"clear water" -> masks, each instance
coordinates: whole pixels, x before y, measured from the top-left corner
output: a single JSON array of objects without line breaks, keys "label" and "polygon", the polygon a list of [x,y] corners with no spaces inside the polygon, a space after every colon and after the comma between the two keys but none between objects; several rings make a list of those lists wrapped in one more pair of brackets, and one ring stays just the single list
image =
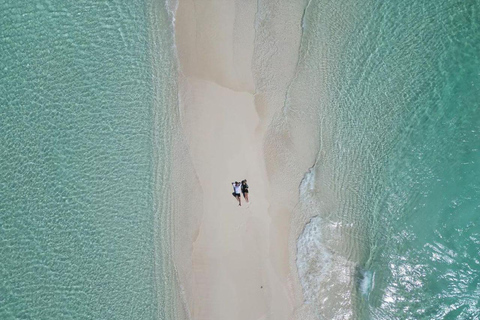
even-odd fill
[{"label": "clear water", "polygon": [[169,264],[168,221],[166,204],[168,197],[168,107],[173,98],[172,67],[169,56],[172,47],[171,32],[165,8],[155,2],[119,1],[0,1],[0,227],[0,319],[166,319],[171,317],[173,303],[171,268]]},{"label": "clear water", "polygon": [[[4,1],[0,3],[0,190],[0,319],[173,319],[174,292],[169,239],[169,151],[172,112],[168,107],[175,103],[171,26],[162,1],[135,2],[118,0],[109,2],[81,1]],[[319,111],[321,144],[318,160],[305,187],[318,216],[312,219],[299,243],[308,268],[300,270],[307,289],[307,302],[321,310],[319,286],[336,267],[355,265],[353,291],[337,295],[331,319],[480,319],[480,215],[480,88],[480,3],[476,1],[338,1],[310,0],[305,11],[298,72],[290,87],[288,107],[301,96],[298,111],[304,104]],[[339,239],[344,247],[334,246]]]},{"label": "clear water", "polygon": [[349,308],[354,308],[357,319],[480,319],[480,23],[480,2],[447,0],[433,1],[398,1],[356,0],[334,1],[312,0],[306,8],[299,75],[294,88],[309,84],[321,118],[321,148],[315,170],[318,215],[326,226],[322,232],[325,247],[333,246],[328,231],[333,224],[350,226],[341,229],[345,249],[333,253],[356,264],[353,293],[341,297],[346,301],[335,310],[335,319],[348,318]]}]

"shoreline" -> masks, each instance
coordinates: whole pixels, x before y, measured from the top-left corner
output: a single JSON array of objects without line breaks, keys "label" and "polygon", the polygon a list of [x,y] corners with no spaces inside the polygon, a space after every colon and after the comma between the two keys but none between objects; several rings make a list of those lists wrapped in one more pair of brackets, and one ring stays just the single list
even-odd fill
[{"label": "shoreline", "polygon": [[[339,221],[327,221],[328,212],[339,204],[332,193],[335,188],[323,166],[316,166],[327,154],[331,142],[321,123],[326,116],[318,102],[328,97],[324,83],[326,75],[308,72],[308,48],[312,30],[304,28],[308,15],[310,1],[276,3],[262,2],[237,5],[236,1],[199,3],[192,0],[179,0],[175,14],[175,44],[177,49],[180,126],[176,160],[174,165],[175,207],[174,260],[181,290],[182,308],[190,319],[272,319],[313,320],[320,316],[333,319],[339,309],[348,318],[355,310],[355,277],[357,249],[352,249],[350,235],[352,227]],[[231,182],[248,179],[252,206],[239,208],[231,193]]]},{"label": "shoreline", "polygon": [[[263,86],[259,85],[262,81],[255,72],[257,63],[264,59],[257,29],[259,10],[254,3],[240,5],[233,1],[218,3],[196,3],[192,1],[179,1],[175,15],[175,40],[179,64],[179,98],[181,121],[175,166],[175,241],[174,256],[186,312],[191,319],[292,319],[297,308],[303,303],[296,269],[291,269],[296,253],[291,249],[290,232],[291,213],[298,199],[298,177],[283,187],[271,184],[275,162],[265,145],[267,132],[274,115],[283,105],[268,98],[284,95],[283,89],[273,95]],[[269,59],[279,64],[288,63],[288,67],[281,71],[276,71],[280,84],[285,88],[293,75],[297,59],[297,49],[288,42],[284,42],[285,52]],[[239,207],[231,193],[231,182],[247,178],[250,186],[250,204]],[[299,6],[289,19],[299,24],[304,7]],[[298,43],[301,33],[289,35]],[[286,201],[282,201],[286,188],[290,198]],[[265,67],[271,61],[263,61]],[[289,26],[276,25],[281,28]]]}]

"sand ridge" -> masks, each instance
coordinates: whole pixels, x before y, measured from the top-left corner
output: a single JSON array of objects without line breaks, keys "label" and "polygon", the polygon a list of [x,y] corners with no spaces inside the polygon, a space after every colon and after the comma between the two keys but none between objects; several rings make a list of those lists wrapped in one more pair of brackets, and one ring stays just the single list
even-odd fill
[{"label": "sand ridge", "polygon": [[[291,255],[289,251],[290,215],[288,208],[277,203],[271,203],[273,196],[266,167],[264,142],[269,120],[275,111],[266,112],[259,104],[252,67],[258,9],[256,2],[179,0],[175,18],[175,36],[180,69],[179,90],[180,110],[182,117],[182,128],[188,151],[183,154],[192,165],[196,182],[183,189],[186,201],[191,201],[176,218],[176,233],[183,233],[181,226],[185,219],[194,219],[188,237],[177,236],[184,242],[185,248],[182,255],[177,255],[176,263],[188,313],[192,319],[291,319],[299,301],[292,289]],[[232,190],[231,181],[249,179],[251,203],[245,204],[243,197],[241,208],[231,194]],[[296,192],[298,182],[290,188]],[[287,203],[296,203],[294,199]]]}]

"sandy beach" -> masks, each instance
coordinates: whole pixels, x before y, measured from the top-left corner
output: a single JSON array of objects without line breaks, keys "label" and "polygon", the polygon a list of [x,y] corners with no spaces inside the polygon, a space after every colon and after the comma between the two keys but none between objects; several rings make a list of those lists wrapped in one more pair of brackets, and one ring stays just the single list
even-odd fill
[{"label": "sandy beach", "polygon": [[[281,33],[282,30],[273,30],[279,33],[270,37],[271,42],[275,37],[284,39],[276,44],[278,51],[283,45],[285,50],[272,58],[271,53],[263,53],[254,48],[261,35],[256,34],[255,25],[259,24],[257,2],[238,3],[234,1],[179,1],[175,19],[177,53],[178,51],[180,115],[184,140],[177,163],[177,204],[175,249],[178,277],[183,290],[184,308],[190,319],[292,319],[295,309],[302,302],[295,270],[293,270],[294,253],[291,240],[290,213],[297,201],[298,187],[302,174],[285,171],[283,176],[289,180],[288,186],[279,186],[278,171],[287,165],[274,161],[278,157],[265,147],[266,134],[276,111],[281,109],[285,88],[294,74],[299,39],[302,8],[298,6],[287,15],[287,25],[284,18],[281,25],[287,27],[294,25],[293,32]],[[247,179],[250,186],[250,203],[246,203],[242,197],[242,206],[233,198],[231,182]],[[255,69],[275,68],[275,63],[284,67],[276,71],[277,79],[270,81],[270,89],[263,80],[255,77]],[[255,56],[270,54],[268,63],[255,66]]]},{"label": "sandy beach", "polygon": [[[0,319],[231,320],[338,320],[443,319],[480,320],[480,151],[480,35],[480,1],[176,0],[112,1],[3,1],[0,5],[1,79],[0,84]],[[232,182],[248,179],[250,201],[239,204],[232,194]]]}]

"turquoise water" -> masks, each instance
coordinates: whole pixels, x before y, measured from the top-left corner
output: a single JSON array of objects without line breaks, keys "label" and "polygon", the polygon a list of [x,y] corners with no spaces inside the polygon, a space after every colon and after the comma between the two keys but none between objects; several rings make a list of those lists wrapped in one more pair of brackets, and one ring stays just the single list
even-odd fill
[{"label": "turquoise water", "polygon": [[[346,251],[334,253],[356,262],[355,292],[343,299],[352,300],[357,319],[480,319],[480,8],[480,1],[429,1],[313,1],[306,7],[301,62],[304,74],[310,73],[310,83],[316,84],[320,90],[317,106],[321,114],[322,149],[316,167],[318,184],[332,189],[335,204],[318,208],[324,223],[335,222],[352,224]],[[340,320],[349,311],[340,307],[335,312]],[[318,192],[319,198],[330,193],[320,188]]]},{"label": "turquoise water", "polygon": [[[36,2],[1,2],[0,55],[0,279],[0,319],[169,319],[174,317],[174,283],[170,256],[169,149],[175,91],[171,27],[163,2],[122,2],[62,1]],[[378,319],[480,319],[480,182],[480,3],[476,1],[337,1],[311,0],[305,12],[299,70],[291,86],[291,102],[298,96],[308,97],[320,114],[321,149],[315,169],[319,216],[307,229],[312,240],[324,224],[349,225],[343,229],[346,249],[326,252],[318,261],[322,274],[337,255],[355,264],[354,291],[337,296],[333,318]],[[319,294],[314,273],[310,275],[310,294]],[[336,238],[323,245],[317,242],[314,247],[322,255]],[[321,300],[306,297],[312,305]]]},{"label": "turquoise water", "polygon": [[168,170],[168,107],[172,100],[172,68],[169,56],[172,46],[171,31],[163,3],[111,1],[1,1],[0,57],[0,206],[0,319],[166,319],[172,317],[173,295],[166,214]]}]

